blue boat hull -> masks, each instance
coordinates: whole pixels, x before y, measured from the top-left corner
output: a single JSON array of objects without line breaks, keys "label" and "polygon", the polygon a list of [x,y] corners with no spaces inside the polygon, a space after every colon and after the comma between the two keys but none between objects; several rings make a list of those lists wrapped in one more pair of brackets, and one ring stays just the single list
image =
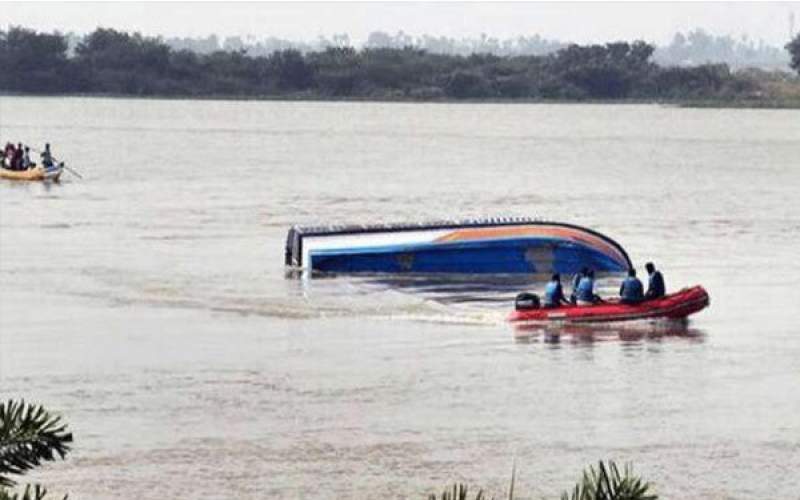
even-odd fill
[{"label": "blue boat hull", "polygon": [[311,266],[314,271],[337,273],[369,272],[376,273],[434,273],[495,274],[546,273],[557,272],[567,274],[577,273],[585,266],[600,272],[623,272],[628,269],[626,265],[591,247],[549,238],[518,238],[498,240],[387,246],[383,247],[349,248],[342,250],[319,250],[311,253]]}]

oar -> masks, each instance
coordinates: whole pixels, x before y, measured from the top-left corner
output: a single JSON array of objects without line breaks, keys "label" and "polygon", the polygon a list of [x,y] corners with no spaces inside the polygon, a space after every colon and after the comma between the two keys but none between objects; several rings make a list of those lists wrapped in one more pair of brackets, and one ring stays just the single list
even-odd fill
[{"label": "oar", "polygon": [[[82,180],[84,179],[83,176],[76,171],[69,167],[65,164],[63,162],[59,162],[64,169],[65,169],[77,177]],[[52,158],[56,161],[58,160],[54,157]]]},{"label": "oar", "polygon": [[[57,163],[60,163],[62,167],[77,177],[82,180],[84,179],[82,175],[62,162],[61,162],[55,157],[51,155],[52,160]],[[34,149],[33,151],[37,153],[41,154],[42,152]]]}]

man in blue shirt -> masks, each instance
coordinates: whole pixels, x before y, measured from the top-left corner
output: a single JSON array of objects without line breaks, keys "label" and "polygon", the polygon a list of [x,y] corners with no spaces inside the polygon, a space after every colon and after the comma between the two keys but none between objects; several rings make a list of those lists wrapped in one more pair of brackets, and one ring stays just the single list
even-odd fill
[{"label": "man in blue shirt", "polygon": [[636,277],[636,272],[634,268],[628,270],[628,275],[621,285],[620,292],[621,302],[627,304],[635,304],[644,300],[644,291],[642,282]]},{"label": "man in blue shirt", "polygon": [[649,276],[648,290],[645,295],[645,299],[654,299],[662,297],[665,295],[665,283],[662,274],[657,270],[652,262],[648,262],[645,266]]},{"label": "man in blue shirt", "polygon": [[577,294],[578,286],[580,282],[581,278],[582,278],[588,274],[589,270],[587,267],[583,267],[578,274],[575,274],[572,281],[572,290],[570,298],[570,304],[576,304],[577,300]]},{"label": "man in blue shirt", "polygon": [[545,288],[544,299],[544,308],[556,308],[569,303],[566,299],[564,295],[559,273],[554,273]]}]

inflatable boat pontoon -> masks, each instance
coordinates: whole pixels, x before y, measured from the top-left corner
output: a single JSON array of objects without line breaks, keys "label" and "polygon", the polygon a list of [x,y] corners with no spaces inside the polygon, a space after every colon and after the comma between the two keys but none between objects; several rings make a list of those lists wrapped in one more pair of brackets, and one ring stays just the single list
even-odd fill
[{"label": "inflatable boat pontoon", "polygon": [[593,305],[585,306],[572,305],[555,308],[542,308],[538,307],[524,308],[518,308],[511,313],[508,319],[512,322],[571,322],[578,323],[601,322],[611,322],[654,319],[664,318],[669,319],[683,319],[708,307],[710,301],[708,293],[702,286],[693,286],[657,299],[653,299],[635,304],[624,304],[615,299]]}]

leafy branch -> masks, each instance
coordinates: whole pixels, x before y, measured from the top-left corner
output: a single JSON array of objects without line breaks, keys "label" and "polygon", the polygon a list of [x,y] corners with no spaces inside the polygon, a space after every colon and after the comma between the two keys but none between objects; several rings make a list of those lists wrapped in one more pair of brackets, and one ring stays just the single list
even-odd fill
[{"label": "leafy branch", "polygon": [[[63,459],[70,450],[69,444],[74,439],[59,416],[52,415],[40,405],[27,404],[23,401],[9,400],[5,403],[0,403],[0,487],[10,487],[17,483],[8,476],[23,474],[47,461],[52,461],[58,458]],[[39,499],[40,489],[37,485],[32,492],[27,487],[22,499]]]}]

